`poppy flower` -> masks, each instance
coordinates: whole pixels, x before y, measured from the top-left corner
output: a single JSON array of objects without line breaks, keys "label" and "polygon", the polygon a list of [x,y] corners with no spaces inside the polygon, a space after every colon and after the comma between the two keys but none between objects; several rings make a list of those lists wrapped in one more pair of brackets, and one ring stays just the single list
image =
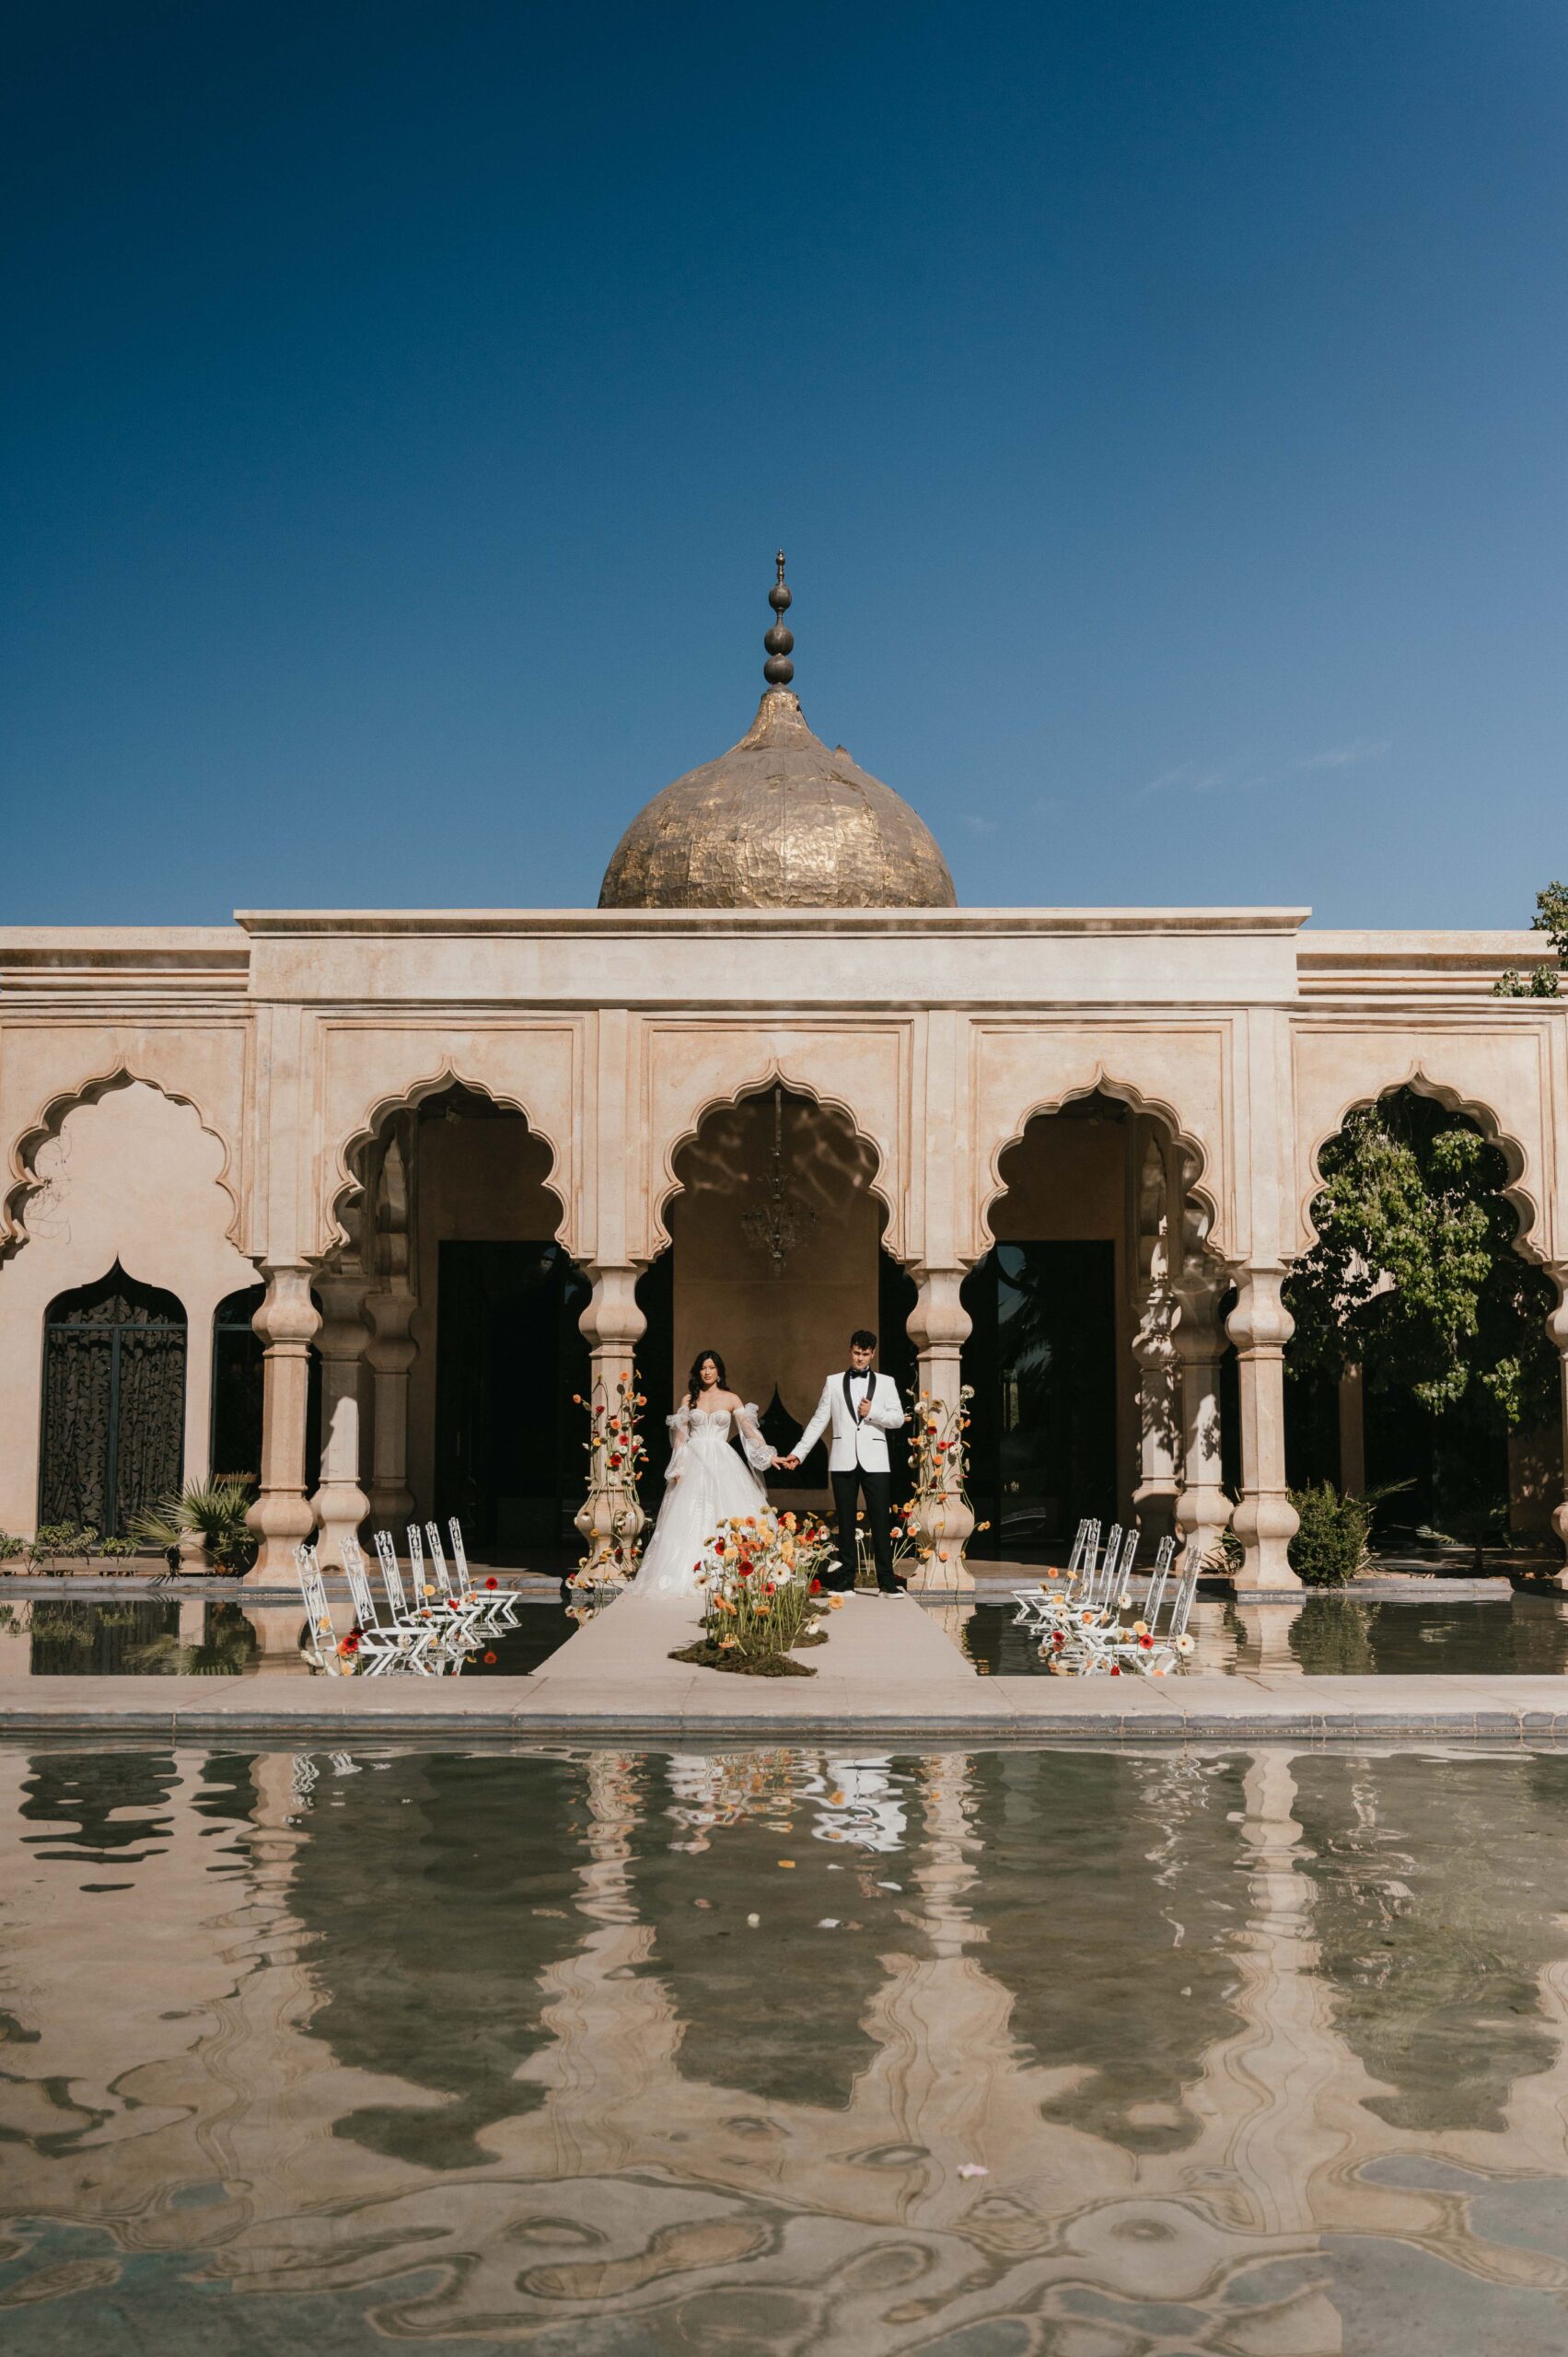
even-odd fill
[{"label": "poppy flower", "polygon": [[1112,1677],[1119,1677],[1122,1674],[1120,1665],[1113,1664],[1110,1667],[1109,1674]]},{"label": "poppy flower", "polygon": [[487,1575],[484,1585],[487,1590],[494,1590],[499,1585],[494,1575]]},{"label": "poppy flower", "polygon": [[819,1578],[813,1577],[810,1583],[808,1593],[814,1596],[819,1595],[822,1592],[822,1585]]},{"label": "poppy flower", "polygon": [[486,1666],[492,1666],[497,1661],[497,1655],[494,1650],[487,1650],[482,1656],[483,1661]]}]

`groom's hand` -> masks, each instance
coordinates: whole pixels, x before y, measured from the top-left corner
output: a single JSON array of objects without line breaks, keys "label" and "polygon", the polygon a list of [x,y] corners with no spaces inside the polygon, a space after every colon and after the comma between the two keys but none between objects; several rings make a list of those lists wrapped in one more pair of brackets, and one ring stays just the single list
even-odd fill
[{"label": "groom's hand", "polygon": [[793,1470],[797,1469],[800,1461],[798,1456],[791,1455],[775,1459],[775,1464],[784,1469]]},{"label": "groom's hand", "polygon": [[858,1406],[858,1415],[861,1420],[865,1420],[869,1417],[871,1411],[871,1402],[868,1396],[862,1399]]}]

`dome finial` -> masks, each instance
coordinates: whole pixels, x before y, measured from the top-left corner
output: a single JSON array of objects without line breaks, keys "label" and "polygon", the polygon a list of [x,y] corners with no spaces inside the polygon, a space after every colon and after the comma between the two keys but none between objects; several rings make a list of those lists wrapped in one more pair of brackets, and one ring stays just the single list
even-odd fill
[{"label": "dome finial", "polygon": [[794,667],[790,657],[794,644],[793,635],[782,620],[793,601],[792,594],[784,581],[785,557],[782,549],[776,554],[776,582],[767,594],[775,616],[774,622],[765,634],[764,644],[768,657],[763,667],[765,679],[771,688],[786,688],[794,678]]}]

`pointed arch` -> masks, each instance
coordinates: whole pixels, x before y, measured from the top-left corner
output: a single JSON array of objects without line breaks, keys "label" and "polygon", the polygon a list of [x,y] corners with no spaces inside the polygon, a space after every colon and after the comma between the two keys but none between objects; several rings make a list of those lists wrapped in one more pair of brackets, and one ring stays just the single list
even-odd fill
[{"label": "pointed arch", "polygon": [[1183,1234],[1193,1238],[1210,1258],[1220,1258],[1209,1240],[1219,1220],[1220,1206],[1216,1190],[1206,1179],[1207,1157],[1202,1139],[1184,1125],[1175,1105],[1115,1074],[1102,1060],[1097,1060],[1090,1070],[1068,1085],[1032,1100],[990,1153],[986,1179],[977,1203],[977,1227],[981,1237],[989,1237],[991,1213],[1007,1190],[1001,1166],[1007,1154],[1023,1143],[1032,1121],[1062,1112],[1067,1105],[1098,1094],[1111,1098],[1159,1124],[1172,1141],[1180,1158],[1185,1202],[1181,1223]]},{"label": "pointed arch", "polygon": [[715,1086],[702,1099],[683,1128],[672,1136],[664,1151],[658,1186],[650,1206],[650,1260],[671,1242],[668,1208],[683,1188],[676,1167],[683,1153],[697,1141],[710,1117],[778,1086],[839,1118],[853,1136],[874,1158],[866,1191],[880,1204],[884,1217],[883,1247],[895,1258],[901,1258],[901,1230],[895,1196],[887,1179],[890,1157],[886,1143],[865,1127],[849,1100],[819,1086],[778,1052],[765,1052],[744,1078]]},{"label": "pointed arch", "polygon": [[364,1195],[366,1176],[362,1158],[400,1111],[414,1111],[431,1098],[457,1086],[525,1120],[530,1137],[537,1139],[550,1155],[550,1168],[540,1183],[557,1205],[557,1234],[564,1242],[568,1213],[567,1194],[560,1182],[562,1157],[559,1146],[536,1120],[533,1110],[521,1093],[505,1088],[468,1071],[448,1056],[423,1076],[377,1097],[360,1117],[334,1156],[326,1217],[330,1249],[353,1241],[343,1213]]},{"label": "pointed arch", "polygon": [[48,1183],[35,1170],[37,1155],[59,1137],[70,1115],[82,1107],[96,1105],[113,1091],[134,1086],[146,1086],[169,1102],[193,1111],[203,1131],[215,1141],[223,1159],[215,1178],[228,1198],[232,1213],[226,1230],[226,1239],[238,1245],[241,1211],[239,1190],[233,1175],[236,1159],[230,1142],[196,1097],[121,1059],[97,1075],[51,1094],[17,1136],[12,1151],[4,1202],[0,1204],[0,1263],[27,1242],[25,1220],[27,1203]]},{"label": "pointed arch", "polygon": [[1383,1098],[1406,1088],[1472,1120],[1482,1136],[1503,1155],[1507,1176],[1501,1192],[1516,1212],[1518,1225],[1513,1247],[1529,1262],[1549,1263],[1552,1257],[1538,1196],[1525,1182],[1530,1165],[1526,1144],[1507,1129],[1492,1105],[1429,1072],[1423,1055],[1409,1058],[1403,1071],[1370,1088],[1364,1083],[1343,1097],[1330,1119],[1320,1115],[1315,1132],[1304,1144],[1302,1172],[1298,1176],[1296,1222],[1303,1250],[1309,1250],[1317,1237],[1311,1207],[1325,1185],[1319,1161],[1324,1147],[1339,1133],[1353,1112],[1375,1107]]}]

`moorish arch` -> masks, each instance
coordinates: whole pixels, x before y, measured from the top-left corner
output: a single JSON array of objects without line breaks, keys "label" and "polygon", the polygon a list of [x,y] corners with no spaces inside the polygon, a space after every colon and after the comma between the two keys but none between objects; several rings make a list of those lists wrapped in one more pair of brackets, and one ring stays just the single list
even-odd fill
[{"label": "moorish arch", "polygon": [[562,1237],[566,1219],[554,1143],[540,1133],[517,1095],[476,1085],[447,1062],[370,1109],[336,1157],[341,1178],[330,1208],[336,1238],[311,1272],[321,1312],[320,1485],[308,1505],[329,1563],[367,1518],[398,1532],[408,1519],[460,1519],[472,1543],[496,1561],[526,1549],[551,1553],[565,1542],[580,1492],[580,1453],[568,1403],[583,1381],[587,1353],[576,1323],[589,1291]]},{"label": "moorish arch", "polygon": [[916,1178],[912,1166],[912,1028],[909,1022],[865,1019],[843,1025],[772,1027],[727,1019],[699,1024],[651,1023],[644,1030],[638,1095],[645,1162],[643,1200],[630,1221],[634,1260],[649,1260],[670,1240],[666,1211],[682,1184],[677,1162],[710,1118],[726,1107],[777,1086],[818,1105],[863,1144],[871,1159],[870,1189],[883,1207],[888,1248],[900,1259],[906,1253],[906,1202]]},{"label": "moorish arch", "polygon": [[984,1213],[985,1245],[964,1278],[960,1298],[970,1326],[963,1345],[963,1377],[972,1391],[971,1492],[986,1532],[973,1550],[1008,1562],[1058,1558],[1082,1518],[1141,1526],[1144,1546],[1176,1530],[1184,1485],[1184,1409],[1192,1408],[1194,1466],[1217,1431],[1218,1335],[1208,1332],[1191,1402],[1185,1400],[1176,1337],[1185,1298],[1190,1341],[1205,1318],[1212,1329],[1224,1269],[1208,1247],[1214,1205],[1202,1185],[1202,1147],[1179,1132],[1172,1111],[1104,1078],[1031,1111],[993,1157]]},{"label": "moorish arch", "polygon": [[[1412,1534],[1500,1515],[1515,1540],[1543,1538],[1562,1496],[1562,1416],[1551,1353],[1562,1347],[1564,1271],[1553,1260],[1551,1174],[1553,1145],[1531,1113],[1519,1135],[1506,1128],[1498,1103],[1470,1095],[1436,1058],[1414,1059],[1376,1086],[1338,1090],[1325,1128],[1297,1136],[1308,1179],[1296,1205],[1305,1279],[1319,1237],[1315,1212],[1326,1183],[1325,1155],[1358,1115],[1383,1111],[1395,1134],[1418,1147],[1453,1119],[1493,1149],[1498,1177],[1481,1193],[1505,1205],[1515,1226],[1508,1242],[1522,1266],[1505,1286],[1514,1360],[1535,1408],[1514,1429],[1489,1404],[1484,1384],[1473,1377],[1461,1399],[1445,1407],[1422,1402],[1380,1346],[1375,1325],[1336,1381],[1314,1353],[1301,1364],[1302,1333],[1286,1348],[1291,1479],[1301,1484],[1329,1480],[1349,1493],[1383,1493],[1377,1527],[1384,1543],[1407,1544]],[[1314,1296],[1292,1304],[1303,1317]]]},{"label": "moorish arch", "polygon": [[[159,1316],[157,1326],[184,1323],[180,1445],[158,1443],[158,1463],[188,1483],[206,1479],[210,1467],[212,1341],[218,1302],[255,1282],[256,1268],[231,1240],[237,1212],[228,1149],[193,1104],[122,1071],[52,1100],[30,1132],[33,1139],[16,1194],[17,1224],[13,1248],[0,1263],[0,1423],[7,1441],[0,1455],[0,1528],[32,1528],[39,1513],[46,1337],[52,1303],[75,1303],[88,1322],[103,1322],[87,1300],[114,1272],[179,1303],[179,1319]],[[62,1497],[75,1486],[85,1496],[91,1482],[59,1463],[61,1416],[56,1413],[49,1488]],[[140,1298],[129,1296],[127,1316],[109,1318],[130,1330]],[[52,1322],[64,1326],[75,1318],[71,1310]],[[173,1390],[164,1386],[165,1420]]]},{"label": "moorish arch", "polygon": [[[657,1497],[664,1425],[698,1352],[715,1348],[725,1358],[729,1379],[762,1413],[764,1432],[777,1448],[786,1450],[812,1414],[826,1374],[844,1364],[850,1332],[869,1326],[882,1337],[882,1366],[903,1385],[913,1376],[913,1355],[905,1327],[914,1288],[888,1247],[891,1215],[877,1146],[840,1097],[796,1086],[775,1065],[747,1086],[706,1104],[669,1154],[657,1219],[663,1242],[638,1281],[637,1297],[647,1324],[636,1350],[640,1383],[649,1398],[652,1495]],[[802,1491],[804,1503],[827,1505],[826,1452],[819,1448],[796,1476],[775,1476],[772,1486]]]},{"label": "moorish arch", "polygon": [[1551,1263],[1562,1258],[1557,1129],[1561,1117],[1548,1043],[1538,1030],[1513,1026],[1504,1030],[1456,1029],[1434,1039],[1427,1027],[1420,1039],[1404,1032],[1333,1030],[1299,1026],[1294,1036],[1294,1232],[1287,1246],[1293,1254],[1309,1249],[1314,1237],[1310,1206],[1321,1185],[1318,1156],[1352,1111],[1405,1086],[1464,1115],[1502,1152],[1509,1167],[1505,1193],[1519,1215],[1519,1244],[1527,1258]]}]

